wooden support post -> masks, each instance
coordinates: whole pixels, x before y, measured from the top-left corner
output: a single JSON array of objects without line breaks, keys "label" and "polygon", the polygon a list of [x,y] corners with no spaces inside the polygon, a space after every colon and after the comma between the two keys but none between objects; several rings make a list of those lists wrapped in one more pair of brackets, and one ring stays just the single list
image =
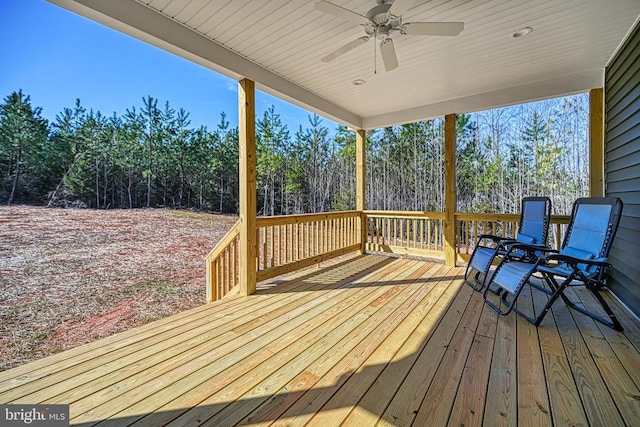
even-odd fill
[{"label": "wooden support post", "polygon": [[445,116],[445,202],[444,239],[445,265],[451,267],[455,267],[456,263],[455,226],[456,196],[456,114],[450,114]]},{"label": "wooden support post", "polygon": [[591,197],[599,197],[604,196],[604,103],[603,88],[597,88],[590,91],[590,98],[589,105],[590,109],[589,118],[589,142],[590,146],[589,165],[589,192]]},{"label": "wooden support post", "polygon": [[207,257],[206,262],[206,300],[208,304],[217,300],[217,277],[215,277],[213,261]]},{"label": "wooden support post", "polygon": [[238,90],[239,104],[239,174],[240,230],[239,261],[238,265],[240,294],[246,296],[255,292],[256,288],[257,259],[256,186],[256,153],[255,130],[255,83],[249,79],[244,79],[239,82]]},{"label": "wooden support post", "polygon": [[356,133],[356,210],[361,212],[358,222],[358,234],[360,241],[360,248],[358,252],[360,254],[364,254],[366,250],[367,230],[366,217],[364,213],[366,202],[365,172],[366,152],[366,130],[357,130]]}]

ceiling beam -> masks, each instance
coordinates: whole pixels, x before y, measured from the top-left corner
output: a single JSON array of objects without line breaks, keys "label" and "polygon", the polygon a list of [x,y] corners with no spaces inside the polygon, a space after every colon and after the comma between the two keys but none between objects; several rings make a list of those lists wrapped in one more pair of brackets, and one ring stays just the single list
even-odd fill
[{"label": "ceiling beam", "polygon": [[586,92],[593,88],[603,86],[604,68],[595,68],[557,77],[553,79],[508,88],[488,93],[479,94],[447,101],[412,108],[378,116],[365,117],[363,121],[363,128],[369,130],[441,117],[454,113],[467,113],[553,98]]}]

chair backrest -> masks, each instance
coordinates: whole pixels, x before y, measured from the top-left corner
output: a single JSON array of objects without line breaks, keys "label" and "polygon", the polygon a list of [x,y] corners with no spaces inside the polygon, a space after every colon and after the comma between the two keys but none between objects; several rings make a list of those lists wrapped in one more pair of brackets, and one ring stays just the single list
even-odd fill
[{"label": "chair backrest", "polygon": [[527,197],[522,199],[521,208],[521,216],[516,239],[521,243],[541,245],[546,245],[551,215],[551,200],[547,197]]},{"label": "chair backrest", "polygon": [[[584,259],[592,259],[600,261],[606,261],[620,221],[623,205],[622,201],[618,198],[612,197],[593,197],[577,199],[573,206],[570,220],[560,252],[562,254]],[[577,267],[590,274],[598,270],[594,267],[588,268],[584,263]]]}]

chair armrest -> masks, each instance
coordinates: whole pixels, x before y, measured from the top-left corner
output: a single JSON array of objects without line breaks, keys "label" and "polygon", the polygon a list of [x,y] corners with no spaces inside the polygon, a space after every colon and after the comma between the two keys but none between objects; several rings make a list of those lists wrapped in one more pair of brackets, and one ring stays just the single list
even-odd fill
[{"label": "chair armrest", "polygon": [[518,250],[522,250],[530,252],[558,253],[558,251],[543,245],[529,244],[521,243],[507,243],[506,245],[509,249]]},{"label": "chair armrest", "polygon": [[600,267],[605,267],[609,268],[613,266],[606,261],[602,261],[591,259],[583,259],[557,253],[555,254],[550,254],[545,257],[546,260],[554,260],[559,262],[563,262],[570,265],[575,266],[579,264],[585,264],[592,265]]},{"label": "chair armrest", "polygon": [[[533,259],[539,259],[544,258],[544,253],[554,252],[558,252],[555,250],[543,245],[529,244],[519,242],[515,243],[511,242],[504,245],[504,247],[507,251],[504,258],[523,258],[522,252],[526,253],[527,257]],[[520,252],[520,255],[517,253]]]},{"label": "chair armrest", "polygon": [[491,240],[496,244],[503,240],[505,240],[505,238],[499,236],[488,234],[482,234],[478,236],[477,241],[480,242],[480,241],[486,239]]}]

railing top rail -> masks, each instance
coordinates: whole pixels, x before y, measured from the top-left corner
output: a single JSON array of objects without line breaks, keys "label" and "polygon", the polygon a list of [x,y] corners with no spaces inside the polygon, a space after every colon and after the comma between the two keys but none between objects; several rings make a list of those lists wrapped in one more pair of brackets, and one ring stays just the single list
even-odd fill
[{"label": "railing top rail", "polygon": [[292,215],[271,216],[265,217],[257,217],[257,226],[261,227],[277,225],[281,225],[299,223],[303,223],[329,219],[353,217],[360,217],[360,211],[339,211],[337,212],[332,212],[316,213]]},{"label": "railing top rail", "polygon": [[[472,220],[489,221],[493,220],[510,221],[519,221],[521,215],[517,214],[506,214],[484,213],[456,213],[454,217],[458,220]],[[551,215],[551,223],[558,224],[568,224],[570,216],[566,215]]]},{"label": "railing top rail", "polygon": [[443,212],[412,211],[397,211],[375,210],[365,210],[364,212],[367,216],[374,217],[387,217],[394,218],[392,217],[413,218],[425,218],[440,219],[444,219],[445,216]]},{"label": "railing top rail", "polygon": [[[410,211],[396,211],[374,210],[365,210],[364,214],[370,217],[406,218],[421,218],[444,219],[444,212]],[[520,218],[519,214],[476,213],[462,212],[456,212],[454,217],[458,220],[469,220],[492,221],[498,220],[503,221],[517,222]],[[551,223],[558,224],[568,224],[570,216],[566,215],[552,215],[551,219]]]},{"label": "railing top rail", "polygon": [[570,215],[551,215],[551,223],[556,224],[569,224],[570,220]]},{"label": "railing top rail", "polygon": [[239,234],[240,220],[237,220],[236,222],[209,253],[206,257],[206,260],[209,261],[219,256],[222,252],[236,237]]},{"label": "railing top rail", "polygon": [[486,213],[475,213],[461,212],[454,215],[457,220],[469,220],[490,221],[494,220],[507,221],[513,221],[517,222],[521,219],[519,214],[508,214]]}]

